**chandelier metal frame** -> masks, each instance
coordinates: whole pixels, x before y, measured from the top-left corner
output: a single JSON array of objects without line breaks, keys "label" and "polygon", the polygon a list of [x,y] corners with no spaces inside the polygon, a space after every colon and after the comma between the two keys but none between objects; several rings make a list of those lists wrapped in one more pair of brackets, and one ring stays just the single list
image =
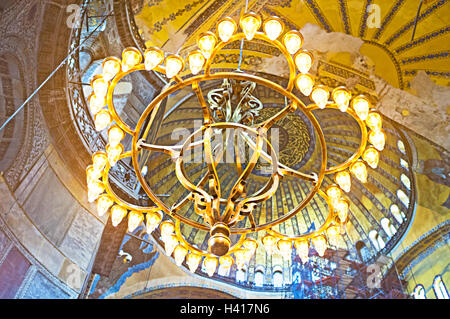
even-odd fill
[{"label": "chandelier metal frame", "polygon": [[[351,97],[350,91],[343,87],[337,87],[330,93],[334,101],[329,101],[329,89],[321,85],[314,85],[313,77],[301,71],[309,70],[313,61],[313,56],[310,52],[300,49],[304,38],[294,29],[283,34],[284,25],[278,17],[268,17],[262,24],[262,19],[254,13],[247,13],[240,18],[242,32],[238,32],[238,25],[232,18],[226,17],[218,22],[218,37],[212,31],[201,34],[197,42],[200,50],[193,51],[185,58],[193,76],[181,77],[186,63],[180,56],[171,54],[166,56],[159,48],[150,48],[143,54],[136,48],[125,48],[121,59],[114,57],[106,58],[103,64],[103,74],[95,76],[91,82],[94,92],[90,98],[90,107],[95,116],[98,131],[105,129],[114,121],[108,130],[109,142],[105,151],[93,153],[93,165],[88,166],[87,171],[89,198],[91,202],[96,200],[100,216],[111,210],[113,226],[119,224],[128,214],[129,230],[133,230],[145,220],[149,234],[160,225],[162,238],[168,255],[173,255],[177,264],[181,265],[185,259],[191,271],[196,271],[202,256],[209,275],[214,274],[218,264],[229,267],[235,262],[240,269],[254,254],[258,243],[246,234],[265,230],[267,233],[262,240],[267,252],[272,253],[276,246],[285,258],[290,258],[293,245],[304,262],[308,259],[310,241],[320,256],[324,255],[328,242],[335,242],[348,221],[349,202],[342,195],[350,190],[350,172],[364,183],[367,178],[366,163],[374,169],[378,164],[379,152],[383,149],[386,137],[381,128],[381,116],[370,108],[370,101],[364,96]],[[291,102],[270,118],[252,127],[233,122],[214,122],[201,88],[200,82],[225,79],[248,81],[264,86],[281,94]],[[275,123],[294,110],[302,111],[311,122],[319,140],[321,165],[318,174],[306,174],[288,167],[280,163],[267,138],[267,132]],[[250,41],[254,39],[265,41],[279,49],[286,59],[289,67],[289,80],[286,87],[264,78],[243,72],[212,72],[212,63],[216,54],[228,44],[245,38]],[[189,86],[195,93],[203,112],[203,125],[180,145],[169,146],[150,144],[145,142],[160,103],[171,94]],[[135,128],[130,127],[118,114],[114,105],[113,96],[115,87],[126,75],[141,71],[155,71],[167,76],[171,81],[151,102],[141,115]],[[343,163],[327,168],[327,147],[322,129],[312,111],[325,108],[342,110],[352,116],[360,127],[361,141],[357,151]],[[211,143],[213,132],[229,128],[241,130],[247,138],[246,142],[254,151],[247,167],[237,166],[239,177],[227,198],[222,198],[219,179],[216,169],[223,150],[213,150]],[[153,191],[142,174],[138,157],[142,150],[167,153],[175,160],[175,172],[180,183],[189,191],[189,195],[172,207],[168,207]],[[252,213],[254,207],[274,195],[282,178],[287,175],[302,179],[311,183],[313,187],[298,205],[288,213],[274,220],[261,224],[256,223]],[[109,181],[109,170],[117,161],[128,157],[132,160],[133,168],[142,187],[154,204],[149,207],[138,206],[122,199],[113,190]],[[298,214],[316,194],[323,197],[330,210],[325,221],[317,230],[294,236],[280,233],[273,228]],[[199,147],[204,148],[208,171],[196,186],[188,177],[184,169],[183,152]],[[255,194],[249,195],[245,193],[245,181],[251,173],[260,157],[271,164],[272,172],[266,185]],[[210,233],[209,251],[202,250],[187,241],[181,233],[181,223]],[[193,202],[196,213],[204,217],[204,223],[199,223],[177,213],[184,205]],[[335,184],[322,191],[321,186],[326,174],[335,174]],[[292,92],[295,85],[304,96],[310,96],[314,103],[306,105]],[[120,142],[127,133],[132,136],[131,150],[124,151]],[[237,228],[237,223],[247,217],[249,221],[249,227]],[[281,30],[278,35],[267,28],[270,23]],[[240,235],[240,239],[232,245],[230,234]],[[194,137],[200,133],[204,140],[195,142]],[[165,213],[176,221],[167,220],[162,222]],[[264,142],[270,148],[270,154],[263,150]],[[225,212],[221,214],[219,205],[225,205]],[[224,32],[224,25],[228,26],[228,33]],[[249,135],[257,137],[255,143]],[[262,25],[264,32],[258,31]]]}]

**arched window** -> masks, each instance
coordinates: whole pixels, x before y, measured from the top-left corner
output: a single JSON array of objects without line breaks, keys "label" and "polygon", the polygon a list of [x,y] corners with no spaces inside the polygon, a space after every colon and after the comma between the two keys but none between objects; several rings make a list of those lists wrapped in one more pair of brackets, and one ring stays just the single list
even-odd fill
[{"label": "arched window", "polygon": [[264,284],[264,267],[262,266],[258,266],[256,269],[255,273],[254,282],[255,286],[262,287]]},{"label": "arched window", "polygon": [[247,278],[247,266],[245,266],[241,269],[236,271],[236,281],[242,283],[246,282]]},{"label": "arched window", "polygon": [[408,169],[409,167],[408,162],[401,158],[400,159],[400,165],[404,168]]},{"label": "arched window", "polygon": [[399,207],[395,204],[394,204],[390,206],[390,211],[395,219],[396,219],[399,224],[401,224],[403,221],[405,217],[403,212],[400,211]]},{"label": "arched window", "polygon": [[426,299],[425,289],[424,289],[423,285],[420,284],[416,286],[413,293],[413,298],[416,299]]},{"label": "arched window", "polygon": [[433,289],[437,299],[449,299],[449,295],[447,290],[442,280],[442,278],[439,274],[438,276],[436,276],[433,282]]},{"label": "arched window", "polygon": [[231,267],[223,267],[222,263],[220,266],[219,264],[218,275],[226,277],[229,276]]},{"label": "arched window", "polygon": [[278,288],[282,287],[284,282],[283,278],[282,267],[280,266],[276,266],[274,267],[273,278],[273,286]]},{"label": "arched window", "polygon": [[406,151],[404,143],[400,140],[399,140],[397,144],[399,150],[404,154],[406,154]]},{"label": "arched window", "polygon": [[383,240],[376,230],[371,230],[369,233],[369,237],[372,243],[377,250],[382,250],[380,249],[384,248],[385,244]]},{"label": "arched window", "polygon": [[408,190],[410,190],[410,180],[406,175],[402,173],[400,177],[401,182],[403,183]]},{"label": "arched window", "polygon": [[381,221],[381,225],[383,229],[386,233],[389,236],[387,237],[392,237],[396,232],[396,230],[394,226],[392,225],[391,221],[387,218],[382,218]]},{"label": "arched window", "polygon": [[409,206],[409,199],[408,197],[403,190],[399,189],[398,191],[397,189],[397,195],[401,202],[407,207]]}]

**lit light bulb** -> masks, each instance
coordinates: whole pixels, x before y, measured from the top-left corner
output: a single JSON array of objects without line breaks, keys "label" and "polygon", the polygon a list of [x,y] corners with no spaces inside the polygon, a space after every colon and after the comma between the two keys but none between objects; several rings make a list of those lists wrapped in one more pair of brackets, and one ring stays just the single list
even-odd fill
[{"label": "lit light bulb", "polygon": [[88,202],[92,203],[93,202],[104,192],[104,185],[102,182],[98,181],[94,181],[89,184],[88,185]]},{"label": "lit light bulb", "polygon": [[382,127],[382,118],[380,114],[375,112],[370,112],[367,117],[366,122],[367,125],[371,130],[376,131],[380,131]]},{"label": "lit light bulb", "polygon": [[331,225],[333,226],[328,227],[326,232],[330,243],[334,246],[337,246],[339,238],[340,232],[340,227],[335,225]]},{"label": "lit light bulb", "polygon": [[246,238],[243,244],[243,245],[247,251],[248,250],[251,254],[252,257],[256,250],[256,249],[258,246],[257,241],[251,238]]},{"label": "lit light bulb", "polygon": [[114,147],[113,148],[117,147],[122,139],[124,138],[125,134],[123,130],[118,126],[116,125],[114,125],[110,127],[108,131],[108,138],[110,147]]},{"label": "lit light bulb", "polygon": [[122,68],[123,72],[127,72],[128,71],[132,68],[140,63],[142,59],[142,55],[138,49],[131,47],[125,49],[122,54]]},{"label": "lit light bulb", "polygon": [[218,263],[218,262],[217,258],[213,257],[205,257],[204,261],[204,265],[206,269],[206,271],[209,277],[212,277],[214,274],[216,270]]},{"label": "lit light bulb", "polygon": [[303,95],[308,96],[311,94],[314,84],[314,80],[311,75],[305,74],[299,74],[296,79],[296,86],[300,91]]},{"label": "lit light bulb", "polygon": [[128,230],[129,232],[133,232],[143,221],[144,220],[144,216],[142,213],[135,211],[131,211],[128,216]]},{"label": "lit light bulb", "polygon": [[108,144],[105,148],[108,155],[108,161],[110,166],[113,167],[114,167],[120,158],[121,154],[122,154],[124,149],[123,145],[119,143],[116,147],[112,147]]},{"label": "lit light bulb", "polygon": [[300,32],[299,32],[295,30],[291,30],[285,34],[283,38],[283,42],[288,52],[293,55],[294,54],[300,49],[303,43],[303,37]]},{"label": "lit light bulb", "polygon": [[144,54],[145,62],[145,70],[150,71],[154,69],[162,63],[164,59],[164,55],[163,51],[158,48],[153,47],[146,50]]},{"label": "lit light bulb", "polygon": [[207,32],[200,35],[197,41],[197,44],[199,48],[203,54],[206,59],[208,59],[211,55],[217,42],[217,39],[214,33],[210,32]]},{"label": "lit light bulb", "polygon": [[181,266],[188,252],[188,250],[184,247],[181,245],[179,245],[175,247],[174,252],[174,257],[176,265]]},{"label": "lit light bulb", "polygon": [[335,180],[339,187],[346,192],[349,192],[351,188],[351,177],[349,172],[345,170],[345,171],[338,172],[335,176]]},{"label": "lit light bulb", "polygon": [[237,269],[240,270],[243,268],[246,262],[246,250],[244,249],[239,249],[234,252],[236,263]]},{"label": "lit light bulb", "polygon": [[349,90],[348,90],[344,87],[338,87],[333,90],[332,94],[332,98],[339,108],[340,112],[346,112],[348,106],[351,99],[351,94]]},{"label": "lit light bulb", "polygon": [[311,53],[305,50],[304,50],[297,52],[294,58],[295,63],[298,69],[301,73],[305,73],[309,72],[313,62],[313,57]]},{"label": "lit light bulb", "polygon": [[123,219],[127,214],[127,210],[123,207],[119,205],[115,205],[111,207],[111,221],[113,226],[116,227],[120,224]]},{"label": "lit light bulb", "polygon": [[269,234],[267,234],[262,238],[262,242],[266,251],[268,255],[272,255],[276,246],[277,241],[276,237],[273,236]]},{"label": "lit light bulb", "polygon": [[365,96],[360,95],[354,98],[353,99],[351,103],[354,110],[358,117],[363,121],[365,121],[368,115],[370,107],[370,104],[368,100]]},{"label": "lit light bulb", "polygon": [[292,249],[292,242],[289,240],[282,239],[278,241],[277,245],[280,252],[284,259],[291,259]]},{"label": "lit light bulb", "polygon": [[98,97],[105,97],[108,91],[109,83],[104,79],[103,75],[98,74],[93,77],[91,81],[91,87],[93,88],[94,92],[94,94]]},{"label": "lit light bulb", "polygon": [[328,197],[329,197],[331,201],[334,201],[340,199],[342,195],[342,190],[336,185],[331,185],[326,189],[326,193]]},{"label": "lit light bulb", "polygon": [[98,151],[94,153],[92,157],[93,163],[94,168],[99,171],[102,171],[107,163],[108,159],[107,160],[107,155],[106,153],[101,151]]},{"label": "lit light bulb", "polygon": [[197,254],[191,252],[187,257],[186,260],[186,262],[188,266],[191,273],[195,273],[195,272],[199,265],[201,260],[201,256]]},{"label": "lit light bulb", "polygon": [[367,164],[374,169],[376,169],[378,165],[379,161],[379,152],[373,147],[368,147],[364,152],[362,156],[363,160],[366,161]]},{"label": "lit light bulb", "polygon": [[240,21],[240,25],[245,35],[247,40],[252,40],[258,30],[261,26],[261,18],[256,14],[252,12],[249,12],[242,17]]},{"label": "lit light bulb", "polygon": [[327,242],[325,236],[321,235],[320,235],[313,237],[311,240],[313,244],[315,249],[320,257],[323,257],[325,252],[327,248]]},{"label": "lit light bulb", "polygon": [[101,131],[107,127],[112,121],[112,118],[108,110],[100,110],[96,115],[95,113],[94,119],[96,131]]},{"label": "lit light bulb", "polygon": [[228,17],[223,18],[218,24],[217,29],[220,39],[224,42],[226,42],[232,37],[234,33],[237,29],[237,24],[232,18]]},{"label": "lit light bulb", "polygon": [[324,109],[326,106],[328,101],[329,95],[329,91],[323,86],[319,85],[312,89],[311,98],[314,102],[319,108]]},{"label": "lit light bulb", "polygon": [[167,256],[171,256],[175,248],[178,244],[178,241],[176,236],[174,235],[170,235],[164,238],[163,237],[165,252]]},{"label": "lit light bulb", "polygon": [[367,170],[366,166],[364,162],[360,160],[357,161],[351,165],[350,170],[357,178],[360,182],[365,183],[367,182]]},{"label": "lit light bulb", "polygon": [[161,237],[164,238],[169,236],[172,235],[175,229],[175,226],[173,222],[168,220],[163,222],[160,225],[161,233]]},{"label": "lit light bulb", "polygon": [[234,262],[233,258],[230,255],[220,256],[219,261],[220,265],[225,269],[230,269]]},{"label": "lit light bulb", "polygon": [[161,215],[156,212],[148,212],[146,215],[146,230],[148,234],[150,234],[157,228],[160,223],[162,219]]},{"label": "lit light bulb", "polygon": [[86,173],[87,185],[91,184],[92,182],[96,181],[102,176],[102,172],[99,170],[95,169],[95,168],[93,165],[89,165],[86,169]]},{"label": "lit light bulb", "polygon": [[298,255],[300,258],[303,264],[305,264],[309,259],[309,244],[307,240],[301,239],[297,239],[294,244]]},{"label": "lit light bulb", "polygon": [[105,194],[102,194],[97,200],[97,212],[99,216],[103,216],[114,203],[114,202],[111,197]]},{"label": "lit light bulb", "polygon": [[182,59],[178,56],[174,55],[171,55],[166,58],[165,63],[166,71],[166,75],[169,79],[175,76],[183,69],[184,65],[184,63]]},{"label": "lit light bulb", "polygon": [[204,65],[206,60],[201,51],[196,50],[190,53],[187,58],[191,73],[194,75],[198,74],[202,69]]},{"label": "lit light bulb", "polygon": [[386,140],[386,136],[384,132],[381,130],[379,131],[372,131],[369,133],[368,140],[377,150],[381,151],[384,149]]},{"label": "lit light bulb", "polygon": [[274,41],[280,36],[283,31],[284,27],[282,21],[277,17],[273,16],[271,17],[270,17],[264,22],[263,27],[264,31],[269,39],[273,41]]},{"label": "lit light bulb", "polygon": [[95,93],[93,93],[89,96],[88,101],[89,99],[89,107],[91,111],[94,115],[101,111],[102,109],[107,103],[105,96],[101,97],[96,96]]},{"label": "lit light bulb", "polygon": [[107,81],[109,81],[115,77],[117,73],[119,73],[121,69],[121,60],[116,57],[109,57],[104,60],[102,65],[103,69],[103,78]]},{"label": "lit light bulb", "polygon": [[339,200],[335,202],[333,208],[334,210],[337,214],[341,222],[343,223],[347,220],[349,208],[349,202],[343,199],[339,199]]}]

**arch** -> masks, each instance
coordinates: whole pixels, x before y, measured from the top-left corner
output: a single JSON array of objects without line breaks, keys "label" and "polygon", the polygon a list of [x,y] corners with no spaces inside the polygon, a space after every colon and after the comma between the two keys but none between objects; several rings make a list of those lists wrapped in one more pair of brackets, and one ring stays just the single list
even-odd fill
[{"label": "arch", "polygon": [[390,207],[390,211],[393,216],[397,221],[400,225],[402,223],[405,217],[404,213],[400,211],[400,210],[398,206],[399,205],[393,204]]},{"label": "arch", "polygon": [[273,274],[272,276],[273,286],[277,288],[281,288],[283,286],[284,282],[283,273],[283,269],[281,266],[277,265],[273,267]]},{"label": "arch", "polygon": [[391,222],[388,218],[385,217],[381,219],[381,222],[380,222],[383,229],[388,236],[389,238],[393,236],[396,232],[396,230],[394,226],[393,226]]},{"label": "arch", "polygon": [[264,286],[264,279],[265,270],[264,266],[260,265],[256,267],[255,275],[254,278],[254,282],[255,286],[261,287]]},{"label": "arch", "polygon": [[433,284],[433,289],[437,299],[449,299],[449,295],[445,285],[442,280],[442,279],[441,275],[437,275],[434,279]]},{"label": "arch", "polygon": [[415,288],[413,292],[413,298],[416,299],[427,299],[426,296],[425,290],[422,284],[418,284]]},{"label": "arch", "polygon": [[378,250],[384,249],[385,245],[384,241],[376,230],[371,230],[369,233],[369,237],[374,247]]}]

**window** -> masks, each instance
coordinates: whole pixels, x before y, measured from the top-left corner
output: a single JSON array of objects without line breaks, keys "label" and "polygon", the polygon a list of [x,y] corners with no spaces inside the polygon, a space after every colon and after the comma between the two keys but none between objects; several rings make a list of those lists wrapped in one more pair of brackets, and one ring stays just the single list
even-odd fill
[{"label": "window", "polygon": [[395,219],[397,220],[397,222],[401,224],[403,221],[405,217],[403,212],[400,211],[399,207],[395,204],[394,204],[390,206],[390,211]]},{"label": "window", "polygon": [[276,266],[274,267],[273,278],[273,286],[278,288],[282,287],[284,282],[283,278],[282,267],[280,266]]},{"label": "window", "polygon": [[413,294],[414,299],[426,299],[425,290],[423,286],[423,285],[420,284],[415,287]]},{"label": "window", "polygon": [[381,221],[381,225],[383,229],[388,236],[388,237],[392,237],[396,232],[396,230],[394,226],[392,225],[391,221],[387,218],[383,218]]},{"label": "window", "polygon": [[433,289],[437,299],[449,299],[449,295],[447,290],[442,280],[442,278],[439,274],[438,276],[436,276],[433,282]]},{"label": "window", "polygon": [[231,267],[223,267],[223,265],[220,265],[218,271],[218,275],[226,277],[229,276]]},{"label": "window", "polygon": [[406,175],[402,173],[400,177],[401,182],[402,182],[407,189],[410,190],[410,180]]},{"label": "window", "polygon": [[236,271],[236,281],[242,283],[244,283],[247,279],[247,267],[245,266],[241,269]]},{"label": "window", "polygon": [[408,162],[401,158],[400,161],[400,165],[404,168],[408,169],[409,167]]},{"label": "window", "polygon": [[397,144],[399,150],[404,154],[406,154],[406,151],[404,143],[400,140],[399,140]]},{"label": "window", "polygon": [[369,237],[372,243],[377,250],[382,250],[380,249],[384,248],[385,244],[383,240],[376,230],[373,230],[369,232]]},{"label": "window", "polygon": [[262,287],[264,284],[264,267],[260,266],[256,268],[255,276],[254,281],[255,286]]},{"label": "window", "polygon": [[399,189],[398,191],[397,189],[397,195],[401,202],[407,207],[409,206],[409,199],[407,195],[406,195],[404,191]]}]

